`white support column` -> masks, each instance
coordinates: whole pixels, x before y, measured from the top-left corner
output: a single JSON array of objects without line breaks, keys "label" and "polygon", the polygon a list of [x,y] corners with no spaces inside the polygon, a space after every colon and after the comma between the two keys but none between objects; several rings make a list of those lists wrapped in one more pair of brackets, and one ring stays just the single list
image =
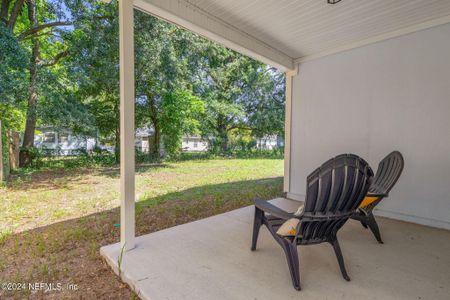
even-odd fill
[{"label": "white support column", "polygon": [[283,190],[286,194],[290,192],[291,168],[290,162],[291,154],[291,144],[292,108],[292,92],[293,76],[298,75],[298,69],[297,67],[293,70],[288,71],[284,74],[286,75],[285,92],[285,130],[284,153],[284,175]]},{"label": "white support column", "polygon": [[120,241],[121,245],[126,251],[135,247],[135,152],[134,147],[135,125],[134,126],[135,112],[134,57],[134,27],[133,0],[120,0],[119,4],[120,63],[120,183],[121,213],[120,226],[121,234]]}]

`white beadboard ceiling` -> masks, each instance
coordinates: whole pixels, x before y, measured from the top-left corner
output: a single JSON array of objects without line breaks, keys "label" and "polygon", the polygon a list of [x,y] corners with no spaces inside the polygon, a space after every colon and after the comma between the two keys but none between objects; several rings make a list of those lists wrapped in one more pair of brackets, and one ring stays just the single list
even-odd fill
[{"label": "white beadboard ceiling", "polygon": [[[334,5],[327,4],[327,0],[136,0],[138,7],[160,16],[176,23],[186,15],[183,11],[193,11],[192,17],[189,21],[206,30],[210,30],[215,35],[231,40],[239,46],[248,48],[249,41],[258,44],[250,50],[286,67],[291,68],[287,60],[298,61],[348,48],[352,45],[366,44],[372,40],[377,41],[387,38],[444,23],[450,22],[450,0],[344,0]],[[177,16],[176,20],[159,12],[155,7],[168,11]],[[140,3],[152,3],[154,7],[145,9]],[[225,30],[212,26],[219,23]],[[421,24],[429,24],[424,26],[417,26]],[[198,18],[205,18],[205,21]]]}]

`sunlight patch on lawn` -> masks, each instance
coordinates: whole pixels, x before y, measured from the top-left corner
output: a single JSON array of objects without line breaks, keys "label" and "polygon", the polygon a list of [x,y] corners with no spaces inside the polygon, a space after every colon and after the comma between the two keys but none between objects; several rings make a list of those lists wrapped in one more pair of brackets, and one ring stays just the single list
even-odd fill
[{"label": "sunlight patch on lawn", "polygon": [[[63,170],[46,170],[21,177],[9,183],[7,187],[0,188],[2,199],[0,203],[0,232],[19,232],[30,229],[115,208],[119,206],[119,168],[98,168],[97,169]],[[254,195],[263,194],[268,185],[259,186],[258,181],[269,178],[275,186],[279,186],[283,172],[283,159],[212,159],[210,160],[197,160],[144,165],[138,166],[136,174],[136,196],[139,206],[149,206],[170,200],[184,200],[209,199],[219,204],[226,200],[225,197],[247,197],[243,193]]]}]

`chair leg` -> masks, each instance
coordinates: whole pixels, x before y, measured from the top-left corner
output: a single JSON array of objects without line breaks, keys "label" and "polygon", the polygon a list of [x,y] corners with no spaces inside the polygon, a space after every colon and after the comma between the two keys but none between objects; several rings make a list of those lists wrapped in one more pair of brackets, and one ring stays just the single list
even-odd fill
[{"label": "chair leg", "polygon": [[253,251],[256,249],[257,241],[259,233],[260,228],[262,224],[262,221],[264,216],[264,212],[258,208],[256,206],[255,208],[255,213],[253,231],[252,241],[251,250]]},{"label": "chair leg", "polygon": [[281,243],[283,249],[285,253],[293,285],[296,290],[301,290],[300,283],[300,278],[299,261],[297,249],[297,245],[289,242],[288,241],[283,239]]},{"label": "chair leg", "polygon": [[367,229],[368,227],[366,223],[364,221],[360,220],[361,225],[365,228]]},{"label": "chair leg", "polygon": [[342,253],[337,238],[335,238],[329,243],[331,243],[335,252],[339,265],[342,275],[343,276],[345,280],[350,281],[350,277],[348,275],[346,270]]},{"label": "chair leg", "polygon": [[379,228],[373,214],[371,213],[369,214],[368,214],[366,218],[366,222],[368,226],[372,232],[378,242],[382,244],[384,243],[381,238]]}]

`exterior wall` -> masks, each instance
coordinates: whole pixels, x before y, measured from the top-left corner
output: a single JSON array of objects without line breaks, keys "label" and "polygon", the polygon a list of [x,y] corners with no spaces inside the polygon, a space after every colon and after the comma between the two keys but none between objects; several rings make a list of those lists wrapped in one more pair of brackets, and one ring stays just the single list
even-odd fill
[{"label": "exterior wall", "polygon": [[35,135],[35,146],[40,149],[46,149],[56,151],[52,154],[60,156],[76,155],[78,149],[84,149],[87,151],[92,151],[94,148],[96,143],[94,138],[87,138],[79,137],[74,135],[68,130],[57,131],[53,128],[50,127],[46,128],[41,128],[40,133]]},{"label": "exterior wall", "polygon": [[282,138],[281,138],[276,135],[271,135],[273,136],[264,136],[266,137],[256,139],[256,146],[258,149],[265,150],[272,150],[278,148],[283,147],[283,142]]},{"label": "exterior wall", "polygon": [[183,151],[188,152],[192,152],[199,151],[204,152],[208,150],[208,145],[207,141],[202,140],[201,137],[185,136],[187,137],[183,137],[182,142],[182,147]]},{"label": "exterior wall", "polygon": [[437,227],[450,229],[450,41],[450,24],[436,27],[307,62],[299,65],[299,73],[293,80],[291,163],[291,179],[290,196],[300,198],[305,192],[306,176],[328,158],[341,153],[355,153],[366,159],[376,171],[379,160],[393,150],[401,151],[405,159],[405,170],[389,196],[379,205],[376,214]]}]

